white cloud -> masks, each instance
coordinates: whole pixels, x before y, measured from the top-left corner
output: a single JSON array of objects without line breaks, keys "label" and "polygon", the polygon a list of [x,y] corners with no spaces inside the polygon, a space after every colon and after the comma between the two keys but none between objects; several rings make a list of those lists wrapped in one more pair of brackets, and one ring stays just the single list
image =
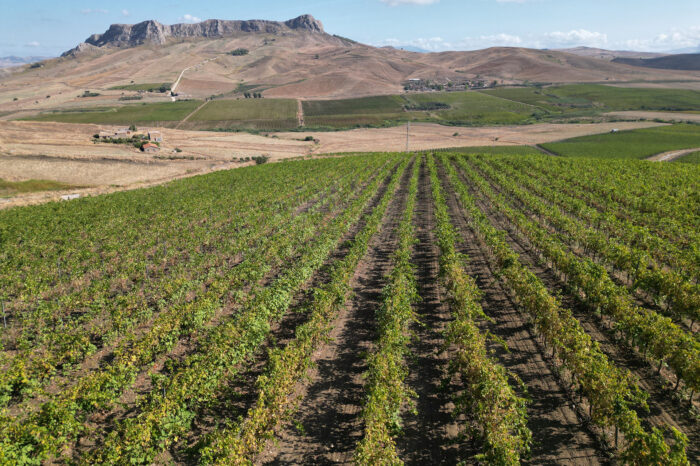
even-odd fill
[{"label": "white cloud", "polygon": [[558,31],[540,34],[531,34],[524,36],[502,33],[474,36],[468,36],[458,40],[450,41],[440,37],[426,38],[420,38],[404,41],[393,38],[382,41],[376,45],[411,46],[422,48],[431,51],[462,50],[473,50],[494,47],[517,47],[540,48],[562,48],[582,45],[596,47],[601,47],[608,44],[607,34],[580,29],[566,32]]},{"label": "white cloud", "polygon": [[380,0],[381,2],[390,5],[388,6],[411,5],[427,5],[434,4],[439,2],[439,0]]},{"label": "white cloud", "polygon": [[89,8],[87,9],[83,9],[82,8],[81,13],[86,15],[93,14],[107,14],[109,10],[103,9],[95,9]]},{"label": "white cloud", "polygon": [[583,46],[596,47],[605,47],[608,42],[607,34],[585,30],[586,29],[579,29],[566,32],[557,31],[544,34],[543,40],[547,47],[553,48],[558,47]]},{"label": "white cloud", "polygon": [[122,15],[125,16],[130,16],[130,12],[126,9],[122,9],[121,12]]},{"label": "white cloud", "polygon": [[189,23],[193,23],[202,22],[201,18],[194,16],[190,14],[185,14],[179,19],[182,21]]},{"label": "white cloud", "polygon": [[25,46],[30,47],[39,47],[41,44],[37,41],[32,41],[27,43],[26,42]]},{"label": "white cloud", "polygon": [[669,51],[688,48],[700,50],[700,26],[696,26],[688,29],[675,29],[668,32],[659,34],[649,39],[633,39],[625,41],[623,45],[627,48],[635,50],[646,51]]}]

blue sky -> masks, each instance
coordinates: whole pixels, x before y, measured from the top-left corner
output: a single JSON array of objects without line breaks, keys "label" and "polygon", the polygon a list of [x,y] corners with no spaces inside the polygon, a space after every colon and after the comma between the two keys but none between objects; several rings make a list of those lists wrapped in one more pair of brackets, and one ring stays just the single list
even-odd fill
[{"label": "blue sky", "polygon": [[308,12],[323,22],[327,31],[373,45],[411,45],[431,50],[468,50],[502,45],[544,48],[553,48],[583,45],[613,49],[664,51],[700,47],[700,0],[359,0],[333,0],[300,2],[288,0],[222,1],[193,2],[162,0],[139,1],[127,0],[106,2],[69,0],[30,0],[20,1],[0,0],[0,55],[56,55],[74,46],[93,33],[103,32],[112,23],[133,23],[152,18],[167,24],[213,18],[285,20]]}]

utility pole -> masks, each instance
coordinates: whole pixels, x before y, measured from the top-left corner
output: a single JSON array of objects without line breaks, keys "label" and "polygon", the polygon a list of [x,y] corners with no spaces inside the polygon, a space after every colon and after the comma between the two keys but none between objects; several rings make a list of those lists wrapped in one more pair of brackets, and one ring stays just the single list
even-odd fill
[{"label": "utility pole", "polygon": [[407,122],[406,133],[406,152],[409,152],[410,134],[410,121]]}]

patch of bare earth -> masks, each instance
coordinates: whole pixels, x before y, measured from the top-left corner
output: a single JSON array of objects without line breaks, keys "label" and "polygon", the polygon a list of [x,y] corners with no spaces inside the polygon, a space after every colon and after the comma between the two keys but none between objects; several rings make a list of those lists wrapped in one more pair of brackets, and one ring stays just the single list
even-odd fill
[{"label": "patch of bare earth", "polygon": [[351,464],[355,448],[362,436],[361,412],[364,399],[364,373],[367,368],[365,357],[376,337],[375,312],[380,305],[382,289],[391,266],[391,257],[398,240],[396,232],[406,201],[410,168],[405,171],[398,189],[389,206],[380,230],[370,243],[368,252],[360,262],[351,281],[352,298],[336,318],[329,342],[317,351],[314,357],[316,368],[310,375],[310,384],[300,392],[303,398],[293,424],[283,429],[275,443],[268,448],[259,459],[259,464]]},{"label": "patch of bare earth", "polygon": [[[638,386],[649,394],[648,404],[650,409],[648,413],[640,409],[638,413],[642,419],[654,426],[659,427],[664,425],[673,426],[688,436],[689,442],[687,453],[689,458],[700,458],[700,425],[689,413],[687,402],[680,402],[674,399],[673,384],[664,378],[632,348],[622,341],[617,340],[612,329],[612,321],[605,316],[598,317],[595,312],[586,305],[581,296],[571,291],[561,276],[538,257],[533,246],[525,236],[519,233],[512,223],[504,216],[496,212],[488,202],[483,203],[495,225],[508,233],[507,239],[515,251],[520,255],[521,259],[543,282],[552,293],[559,296],[564,307],[571,309],[584,330],[599,344],[601,349],[616,366],[629,370],[635,376]],[[497,186],[491,184],[492,188],[497,192]],[[675,376],[664,374],[671,378],[675,380]],[[515,206],[526,211],[523,206]]]},{"label": "patch of bare earth", "polygon": [[[485,293],[482,305],[486,313],[494,322],[482,324],[484,328],[505,341],[508,347],[508,352],[498,345],[492,347],[500,363],[520,378],[527,388],[526,395],[531,401],[527,409],[529,420],[528,425],[534,435],[531,459],[532,464],[601,464],[607,461],[586,422],[580,415],[557,373],[556,365],[546,353],[538,340],[536,331],[524,314],[515,303],[512,296],[495,274],[492,261],[486,254],[486,246],[470,226],[469,222],[454,193],[448,189],[447,200],[451,215],[463,238],[462,252],[469,257],[467,272],[477,280],[478,287]],[[494,214],[481,202],[478,206],[489,215],[491,222],[495,220]],[[536,272],[540,267],[536,263],[524,262]],[[446,177],[441,173],[444,182]]]},{"label": "patch of bare earth", "polygon": [[414,220],[418,242],[414,249],[413,262],[416,267],[421,302],[416,305],[416,312],[419,323],[412,327],[416,337],[412,344],[407,383],[418,395],[416,402],[416,415],[405,413],[404,433],[396,440],[399,457],[408,464],[456,464],[460,458],[470,458],[477,452],[470,443],[459,442],[459,421],[452,417],[453,406],[449,391],[441,387],[450,355],[444,349],[443,330],[451,318],[449,308],[445,304],[438,282],[439,264],[439,253],[434,232],[435,223],[434,210],[426,165],[421,168]]}]

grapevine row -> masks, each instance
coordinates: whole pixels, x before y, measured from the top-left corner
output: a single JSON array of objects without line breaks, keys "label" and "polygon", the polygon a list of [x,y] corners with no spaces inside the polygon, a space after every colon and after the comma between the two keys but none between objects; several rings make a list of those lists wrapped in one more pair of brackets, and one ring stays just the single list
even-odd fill
[{"label": "grapevine row", "polygon": [[325,340],[332,328],[333,320],[344,304],[350,291],[349,283],[360,260],[364,255],[371,239],[377,231],[405,169],[405,162],[394,175],[379,203],[365,219],[364,227],[354,238],[345,257],[333,265],[329,282],[315,290],[313,298],[308,310],[309,320],[296,329],[296,337],[284,348],[271,351],[267,372],[258,378],[259,391],[256,403],[242,423],[231,428],[219,430],[212,436],[208,445],[203,449],[201,461],[206,464],[249,464],[262,450],[267,440],[273,436],[276,428],[291,414],[296,402],[293,394],[296,386],[303,378],[312,364],[312,354]]},{"label": "grapevine row", "polygon": [[[260,281],[270,268],[290,258],[297,247],[310,239],[323,224],[326,214],[310,211],[297,217],[288,225],[295,234],[290,236],[284,229],[260,242],[259,248],[244,261],[220,276],[215,277],[205,293],[196,300],[164,310],[144,335],[125,341],[123,346],[116,350],[114,361],[104,369],[79,380],[77,384],[51,401],[44,404],[40,411],[19,424],[6,427],[12,438],[21,438],[22,442],[15,441],[15,448],[32,443],[35,449],[40,446],[53,454],[71,437],[80,431],[86,412],[109,409],[125,389],[131,385],[142,368],[170,350],[179,339],[197,332],[207,333],[203,326],[221,305],[221,300],[231,296],[242,299],[242,286],[247,282]],[[330,199],[341,199],[349,194],[347,186]],[[14,420],[8,419],[3,424],[9,424]],[[43,450],[34,452],[41,457]]]},{"label": "grapevine row", "polygon": [[[617,329],[625,334],[633,342],[658,361],[662,361],[668,364],[679,378],[684,380],[694,391],[700,388],[700,343],[693,337],[678,327],[670,318],[662,316],[651,310],[639,307],[633,301],[624,287],[618,286],[612,281],[604,268],[587,258],[581,258],[566,250],[559,241],[546,230],[527,218],[522,212],[512,209],[501,195],[495,194],[486,181],[468,166],[465,160],[461,159],[460,164],[473,182],[478,186],[482,193],[492,201],[544,255],[555,264],[557,269],[564,273],[568,281],[580,288],[585,294],[585,300],[615,320]],[[499,176],[499,181],[506,185],[513,183]],[[511,193],[517,193],[516,189],[512,188]]]},{"label": "grapevine row", "polygon": [[612,364],[572,315],[570,310],[561,307],[559,300],[550,294],[544,284],[525,266],[521,263],[519,257],[506,242],[504,232],[493,227],[487,217],[476,205],[466,186],[460,181],[454,168],[443,156],[442,161],[447,171],[451,187],[455,189],[462,206],[468,215],[472,226],[483,239],[494,256],[504,280],[514,292],[524,310],[530,315],[537,330],[553,349],[556,355],[590,403],[591,420],[597,425],[613,427],[622,433],[627,443],[620,455],[621,460],[631,464],[688,464],[685,452],[687,437],[673,427],[668,429],[673,441],[669,446],[661,430],[654,428],[650,431],[645,430],[633,407],[643,402],[643,396],[632,382],[629,373],[618,368]]},{"label": "grapevine row", "polygon": [[299,257],[272,283],[246,302],[235,318],[220,325],[199,346],[198,351],[184,361],[181,368],[155,386],[150,395],[141,401],[139,414],[118,424],[117,428],[107,436],[103,447],[94,453],[90,460],[109,463],[118,462],[127,455],[139,462],[151,462],[156,455],[176,442],[176,438],[188,431],[195,415],[193,409],[196,405],[214,397],[222,383],[237,376],[243,363],[251,358],[268,336],[271,324],[282,318],[296,293],[320,267],[333,250],[340,239],[359,218],[366,205],[379,188],[382,180],[378,178],[369,188],[311,242],[303,247]]},{"label": "grapevine row", "polygon": [[529,452],[532,434],[527,425],[526,400],[518,396],[509,383],[509,375],[505,368],[490,357],[486,344],[487,340],[476,324],[476,319],[488,319],[479,303],[483,295],[473,278],[466,273],[463,263],[466,259],[455,250],[455,243],[458,235],[451,221],[433,159],[430,155],[428,163],[435,207],[437,240],[440,250],[440,276],[446,290],[453,320],[445,331],[445,345],[456,350],[450,362],[450,375],[464,384],[464,391],[455,398],[455,412],[463,414],[472,420],[467,432],[480,432],[483,443],[483,452],[477,459],[489,464],[516,465]]},{"label": "grapevine row", "polygon": [[362,438],[356,448],[354,459],[357,464],[402,464],[396,451],[395,437],[401,430],[401,410],[412,404],[415,393],[404,383],[408,372],[406,357],[410,351],[408,347],[411,340],[410,325],[417,320],[412,306],[418,299],[415,268],[411,260],[414,245],[417,241],[413,222],[418,186],[418,176],[422,161],[417,161],[414,165],[408,191],[408,198],[398,228],[398,246],[392,257],[392,269],[387,278],[387,282],[382,291],[382,301],[376,312],[378,335],[374,348],[368,359],[368,368],[365,374],[365,399],[362,414],[364,425]]},{"label": "grapevine row", "polygon": [[[700,320],[700,286],[687,280],[675,270],[666,269],[648,255],[649,251],[623,244],[595,229],[587,227],[567,216],[557,207],[571,204],[570,198],[531,180],[527,177],[508,170],[508,175],[518,182],[536,192],[550,203],[548,204],[512,184],[504,186],[522,200],[526,199],[528,204],[540,218],[545,218],[560,230],[566,232],[568,236],[622,271],[632,278],[634,288],[642,289],[653,295],[667,300],[675,317],[680,319],[686,317],[693,321]],[[480,167],[491,175],[503,178],[481,162]],[[500,164],[499,169],[505,169]]]},{"label": "grapevine row", "polygon": [[[227,260],[221,260],[226,256],[251,256],[255,249],[269,241],[268,235],[292,219],[298,196],[293,196],[288,203],[278,205],[282,211],[272,216],[267,203],[260,203],[260,213],[252,218],[246,215],[240,216],[245,220],[256,220],[256,228],[248,228],[235,232],[229,239],[229,245],[210,254],[212,261],[202,261],[198,264],[184,264],[188,267],[182,275],[164,277],[160,280],[149,282],[142,293],[149,295],[151,300],[157,303],[157,308],[165,310],[166,314],[181,313],[183,308],[191,307],[194,300],[211,299],[213,295],[222,296],[222,290],[218,289],[216,282],[225,279],[224,270],[234,271],[239,274],[245,269],[245,263],[239,264],[232,270]],[[6,387],[0,393],[6,393],[5,398],[21,399],[22,395],[35,389],[48,380],[54,369],[67,361],[75,364],[88,354],[76,350],[85,346],[76,347],[73,335],[85,341],[90,341],[90,337],[79,327],[68,329],[70,322],[49,332],[41,352],[35,350],[23,352],[14,357],[0,378],[0,387]],[[132,318],[130,327],[121,326],[121,348],[132,346],[132,342],[128,330],[146,319],[151,319],[153,311],[136,313],[141,318]],[[314,193],[314,183],[309,183],[309,187],[300,193],[302,200],[311,196],[318,198]],[[162,330],[162,318],[157,315],[165,311],[157,311],[151,326]],[[121,299],[115,299],[112,305],[117,309],[122,305]],[[227,237],[226,233],[220,232],[220,237]],[[202,290],[209,290],[201,298]],[[132,305],[126,305],[126,309],[131,309]],[[139,306],[135,306],[135,310],[139,310]],[[118,349],[117,354],[124,351]]]},{"label": "grapevine row", "polygon": [[[590,206],[580,198],[582,192],[572,189],[572,185],[556,177],[546,176],[541,170],[537,170],[527,167],[539,167],[541,160],[502,160],[508,166],[510,170],[516,169],[519,175],[532,185],[532,189],[538,192],[551,192],[555,192],[557,196],[552,198],[559,206],[588,224],[589,226],[599,228],[610,235],[616,237],[630,245],[645,251],[658,261],[668,265],[684,276],[697,283],[698,265],[698,257],[692,255],[689,249],[680,247],[669,240],[654,233],[646,226],[636,224],[626,218],[619,218],[607,210],[602,211]],[[499,167],[506,167],[504,163],[499,163]]]}]

